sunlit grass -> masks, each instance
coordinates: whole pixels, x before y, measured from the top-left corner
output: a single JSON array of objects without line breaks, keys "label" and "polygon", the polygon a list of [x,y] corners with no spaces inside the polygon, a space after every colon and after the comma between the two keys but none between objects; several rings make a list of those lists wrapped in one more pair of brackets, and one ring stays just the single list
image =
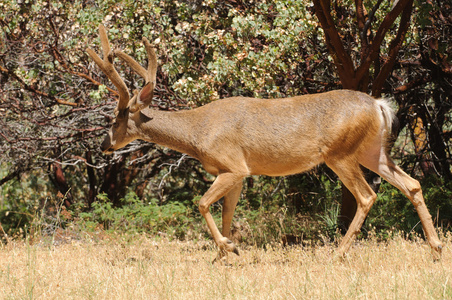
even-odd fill
[{"label": "sunlit grass", "polygon": [[62,244],[55,246],[40,242],[13,241],[0,249],[0,299],[7,299],[452,299],[452,259],[450,249],[452,238],[449,234],[441,239],[445,242],[445,248],[441,261],[433,262],[429,246],[423,240],[409,241],[397,236],[387,242],[377,242],[374,238],[356,242],[343,261],[333,259],[335,245],[329,245],[304,248],[300,246],[284,248],[279,245],[269,245],[266,249],[242,246],[240,256],[229,256],[229,266],[211,263],[217,252],[210,241],[183,242],[149,238],[143,235],[107,237],[95,240],[89,238],[67,239]]}]

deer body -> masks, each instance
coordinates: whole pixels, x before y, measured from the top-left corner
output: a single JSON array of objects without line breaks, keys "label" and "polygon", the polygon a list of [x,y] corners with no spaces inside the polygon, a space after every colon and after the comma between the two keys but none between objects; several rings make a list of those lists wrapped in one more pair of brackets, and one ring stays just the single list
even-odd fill
[{"label": "deer body", "polygon": [[[195,109],[175,112],[168,112],[146,109],[132,118],[133,125],[129,125],[129,132],[136,132],[134,138],[158,144],[189,155],[199,160],[207,171],[214,175],[224,172],[234,171],[239,165],[245,175],[258,175],[281,176],[304,172],[325,161],[325,157],[348,155],[353,152],[366,150],[359,145],[366,145],[366,139],[374,138],[384,127],[381,108],[376,100],[365,94],[342,90],[316,95],[309,95],[280,99],[263,99],[236,97],[219,100]],[[350,119],[356,120],[351,124]],[[340,110],[341,114],[334,113]]]},{"label": "deer body", "polygon": [[[100,29],[104,60],[100,59],[94,51],[88,49],[89,54],[119,90],[120,97],[116,113],[116,121],[101,146],[102,152],[109,153],[120,148],[137,139],[153,142],[187,154],[199,160],[207,171],[218,177],[200,200],[199,208],[220,250],[218,259],[230,252],[238,253],[236,246],[229,240],[232,217],[241,193],[243,178],[250,175],[280,176],[304,172],[324,162],[334,171],[354,196],[357,202],[357,212],[338,249],[340,256],[346,252],[359,231],[369,211],[376,199],[376,195],[364,179],[360,166],[365,167],[378,174],[404,193],[416,208],[429,244],[435,252],[435,258],[439,258],[442,247],[425,204],[419,182],[409,176],[393,163],[385,148],[394,115],[386,101],[375,99],[361,92],[343,90],[279,99],[261,99],[236,97],[219,100],[195,109],[175,112],[162,112],[148,107],[152,99],[156,73],[156,56],[148,41],[144,38],[149,64],[147,71],[130,57],[120,51],[113,52],[145,79],[145,86],[130,99],[126,86],[113,66],[113,53],[110,48],[105,30],[102,25]],[[222,217],[222,232],[218,230],[209,210],[210,205],[224,197]]]}]

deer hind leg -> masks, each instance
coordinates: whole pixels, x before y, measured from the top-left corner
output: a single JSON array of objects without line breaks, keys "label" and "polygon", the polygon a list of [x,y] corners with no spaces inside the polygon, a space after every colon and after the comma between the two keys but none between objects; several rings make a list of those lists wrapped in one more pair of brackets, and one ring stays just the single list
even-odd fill
[{"label": "deer hind leg", "polygon": [[378,154],[378,155],[369,156],[363,162],[363,166],[378,174],[391,184],[397,188],[407,196],[414,206],[419,216],[424,232],[431,247],[435,252],[434,256],[435,259],[439,259],[442,251],[442,244],[439,239],[433,224],[431,216],[426,206],[419,182],[411,177],[396,165],[382,148]]},{"label": "deer hind leg", "polygon": [[375,201],[377,196],[376,195],[366,181],[357,162],[353,159],[347,159],[349,160],[333,161],[326,161],[326,163],[338,176],[344,184],[354,196],[357,202],[357,210],[346,234],[343,238],[338,249],[338,255],[343,256],[349,249],[353,241],[359,233],[362,225],[368,213]]},{"label": "deer hind leg", "polygon": [[[223,218],[226,214],[226,225],[228,229],[223,228],[223,233],[229,234],[230,230],[230,224],[234,210],[238,200],[238,195],[240,194],[241,184],[243,177],[233,173],[221,173],[216,179],[210,188],[202,197],[199,204],[199,209],[204,218],[216,244],[220,248],[220,253],[214,261],[224,256],[228,252],[233,252],[237,254],[239,253],[234,243],[226,236],[222,235],[218,229],[210,212],[209,207],[225,195],[226,212],[223,212]],[[225,221],[223,221],[223,226],[225,226]]]}]

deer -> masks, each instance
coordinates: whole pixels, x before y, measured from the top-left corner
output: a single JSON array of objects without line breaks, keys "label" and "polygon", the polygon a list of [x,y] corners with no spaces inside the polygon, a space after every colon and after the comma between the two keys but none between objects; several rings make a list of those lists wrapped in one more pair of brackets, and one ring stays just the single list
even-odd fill
[{"label": "deer", "polygon": [[[323,163],[332,169],[357,200],[357,211],[335,253],[342,258],[350,248],[377,196],[363,177],[362,167],[374,172],[398,189],[412,202],[418,214],[427,240],[436,259],[441,258],[442,244],[435,230],[432,219],[424,200],[420,183],[397,166],[388,154],[388,143],[395,114],[387,99],[376,99],[362,92],[347,90],[335,90],[322,93],[275,99],[263,99],[243,97],[224,98],[193,109],[173,111],[156,110],[150,106],[156,84],[157,58],[154,49],[144,36],[143,43],[147,53],[148,66],[147,70],[130,56],[119,49],[113,51],[110,46],[105,27],[100,24],[99,32],[103,54],[103,60],[91,48],[86,49],[89,55],[117,89],[119,98],[115,112],[116,119],[100,147],[105,154],[110,154],[137,139],[157,144],[188,155],[198,160],[206,171],[217,177],[199,202],[199,209],[219,250],[214,262],[223,258],[230,252],[239,254],[237,246],[230,240],[233,215],[240,197],[244,178],[251,175],[284,176],[305,172]],[[144,79],[143,88],[133,91],[132,98],[125,83],[115,68],[113,61],[116,56]],[[210,206],[223,198],[222,213],[222,232],[218,228],[210,212]]]}]

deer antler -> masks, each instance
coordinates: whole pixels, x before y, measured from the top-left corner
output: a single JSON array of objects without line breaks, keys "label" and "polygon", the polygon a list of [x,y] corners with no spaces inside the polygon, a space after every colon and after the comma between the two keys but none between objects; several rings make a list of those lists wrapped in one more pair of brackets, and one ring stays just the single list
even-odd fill
[{"label": "deer antler", "polygon": [[111,49],[108,39],[106,30],[104,26],[100,24],[99,31],[103,53],[103,60],[90,48],[87,49],[87,52],[99,67],[102,71],[110,80],[114,84],[117,89],[119,93],[119,101],[116,109],[120,112],[127,109],[130,97],[127,87],[125,83],[118,73],[114,67],[113,62],[113,52]]},{"label": "deer antler", "polygon": [[143,37],[143,43],[147,52],[148,56],[148,68],[147,70],[138,63],[131,57],[122,51],[120,50],[115,50],[113,53],[125,62],[139,75],[145,79],[145,84],[151,82],[155,85],[157,66],[157,59],[154,50],[149,42],[147,38]]},{"label": "deer antler", "polygon": [[140,110],[147,105],[149,105],[148,101],[144,101],[141,99],[152,100],[153,92],[156,82],[157,60],[155,52],[148,40],[143,36],[143,43],[145,47],[148,57],[148,66],[147,70],[131,57],[122,51],[120,50],[115,50],[114,54],[129,65],[135,72],[145,80],[145,85],[142,90],[138,93],[133,93],[135,94],[131,101],[130,106],[130,111],[133,112]]}]

